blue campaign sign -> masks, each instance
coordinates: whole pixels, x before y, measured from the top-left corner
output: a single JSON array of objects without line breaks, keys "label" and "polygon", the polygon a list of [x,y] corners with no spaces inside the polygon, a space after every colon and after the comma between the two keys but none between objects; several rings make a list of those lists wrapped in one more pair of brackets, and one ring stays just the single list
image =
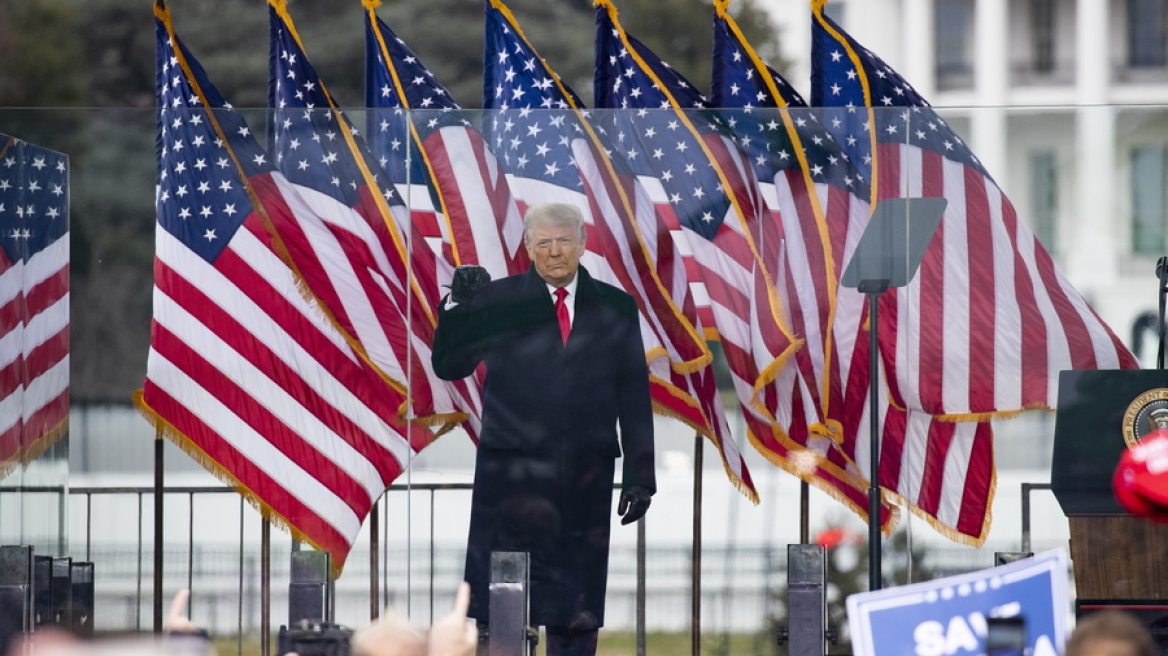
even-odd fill
[{"label": "blue campaign sign", "polygon": [[1070,623],[1070,604],[1068,596],[1068,560],[1065,550],[1059,549],[990,569],[894,588],[852,595],[847,599],[848,618],[854,654],[858,656],[977,656],[986,654],[986,639],[991,618],[1024,618],[1026,648],[1023,656],[1056,656],[1061,653]]}]

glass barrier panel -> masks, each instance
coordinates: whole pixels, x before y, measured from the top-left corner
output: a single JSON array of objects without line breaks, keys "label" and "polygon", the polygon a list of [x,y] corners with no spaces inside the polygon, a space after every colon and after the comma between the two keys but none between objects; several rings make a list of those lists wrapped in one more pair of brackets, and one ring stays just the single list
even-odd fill
[{"label": "glass barrier panel", "polygon": [[[642,578],[650,650],[686,648],[694,621],[716,649],[774,650],[773,629],[786,621],[787,545],[808,542],[826,547],[829,623],[843,632],[845,596],[867,588],[872,419],[871,325],[878,325],[877,428],[886,535],[881,542],[883,581],[889,586],[986,568],[1013,554],[1067,547],[1075,527],[1049,485],[1058,475],[1060,370],[1157,369],[1156,264],[1165,247],[1163,106],[824,108],[690,110],[198,108],[0,110],[0,132],[16,139],[0,157],[0,205],[6,257],[5,298],[19,299],[5,324],[4,351],[31,363],[43,353],[31,333],[62,325],[29,314],[43,268],[16,246],[29,218],[46,219],[53,204],[10,194],[62,190],[65,244],[68,424],[42,442],[18,427],[0,491],[0,541],[96,563],[97,624],[108,631],[151,627],[155,440],[164,438],[164,595],[193,586],[192,617],[216,636],[259,635],[262,560],[259,509],[274,520],[270,554],[272,627],[287,623],[293,551],[320,548],[345,565],[327,598],[335,622],[367,625],[371,607],[396,609],[424,627],[448,612],[460,580],[473,579],[475,615],[486,604],[492,550],[532,552],[532,622],[600,629],[600,645],[632,651]],[[23,364],[2,403],[27,422],[29,395],[45,393]],[[68,177],[41,180],[34,147],[63,159]],[[639,511],[651,491],[643,535],[622,518]],[[551,288],[569,287],[564,328]],[[1099,532],[1119,550],[1132,532]],[[1151,423],[1131,426],[1137,442]]]}]

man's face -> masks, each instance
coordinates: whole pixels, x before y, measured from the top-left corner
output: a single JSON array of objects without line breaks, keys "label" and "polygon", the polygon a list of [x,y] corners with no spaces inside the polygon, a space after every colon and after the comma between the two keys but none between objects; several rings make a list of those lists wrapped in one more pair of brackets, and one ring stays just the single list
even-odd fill
[{"label": "man's face", "polygon": [[556,287],[564,287],[574,279],[585,247],[578,231],[569,225],[537,224],[531,228],[527,250],[537,272],[544,281]]}]

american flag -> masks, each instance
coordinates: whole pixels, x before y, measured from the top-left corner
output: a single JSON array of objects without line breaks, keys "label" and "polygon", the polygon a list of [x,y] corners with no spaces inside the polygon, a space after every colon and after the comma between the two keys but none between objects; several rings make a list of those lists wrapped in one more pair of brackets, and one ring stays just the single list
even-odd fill
[{"label": "american flag", "polygon": [[426,428],[404,421],[397,412],[406,399],[363,359],[333,322],[302,296],[298,280],[283,260],[270,229],[270,215],[289,211],[288,183],[274,168],[239,114],[228,106],[174,32],[168,8],[155,4],[158,125],[158,164],[154,315],[146,381],[135,399],[142,413],[158,430],[239,491],[275,523],[287,527],[298,538],[332,554],[338,573],[370,508],[413,455],[433,438]]},{"label": "american flag", "polygon": [[[384,65],[375,30],[377,23],[373,10],[381,3],[371,0],[364,3],[370,16],[366,23],[365,101],[367,107],[377,109],[366,113],[366,135],[369,147],[410,212],[410,233],[413,237],[420,236],[445,266],[438,267],[439,284],[449,284],[456,263],[449,225],[441,211],[442,203],[416,133],[411,130],[408,108],[396,102],[396,85],[391,68]],[[411,244],[416,253],[419,246]]]},{"label": "american flag", "polygon": [[[854,373],[867,374],[866,343],[861,337],[865,297],[840,288],[839,277],[867,221],[866,186],[795,90],[754,52],[727,10],[728,0],[715,1],[712,97],[741,149],[748,154],[769,211],[763,218],[780,226],[783,240],[769,240],[765,260],[784,263],[776,282],[788,303],[785,308],[793,333],[804,340],[789,369],[775,381],[775,393],[780,400],[777,418],[789,441],[771,448],[803,463],[795,472],[862,516],[867,516],[867,475],[844,448],[844,425],[867,414],[866,396],[858,396],[859,404],[845,405],[845,384]],[[895,517],[889,512],[885,525]],[[853,379],[867,381],[862,374]]]},{"label": "american flag", "polygon": [[602,140],[577,96],[533,49],[508,8],[499,0],[487,0],[484,66],[484,108],[488,110],[484,133],[498,155],[521,207],[546,202],[572,203],[580,209],[588,228],[587,251],[582,263],[596,278],[626,290],[637,300],[641,313],[641,329],[650,365],[652,394],[657,412],[679,418],[709,438],[716,445],[733,482],[751,499],[758,500],[745,463],[730,435],[712,376],[696,373],[713,359],[695,324],[697,320],[692,304],[678,306],[673,299],[684,297],[689,285],[671,236],[640,183],[619,159],[613,161],[604,153]]},{"label": "american flag", "polygon": [[435,377],[429,359],[435,324],[434,312],[441,298],[438,269],[447,268],[412,225],[407,207],[355,128],[334,101],[308,59],[283,0],[269,0],[271,38],[269,105],[276,108],[272,141],[278,167],[322,223],[323,230],[300,229],[291,225],[286,241],[300,246],[293,254],[308,258],[308,267],[322,267],[327,297],[347,305],[362,304],[376,298],[378,310],[355,337],[372,353],[380,354],[374,361],[409,389],[411,420],[447,427],[474,417],[470,430],[477,436],[479,409],[478,392],[463,381],[449,383]]},{"label": "american flag", "polygon": [[[749,155],[772,218],[781,224],[786,267],[781,276],[793,331],[806,341],[795,357],[812,417],[824,434],[838,430],[838,411],[842,392],[841,375],[846,379],[850,355],[865,304],[863,296],[839,290],[839,277],[868,219],[867,185],[798,94],[753,51],[726,10],[727,0],[715,3],[714,32],[713,103],[725,109],[722,114],[741,148]],[[840,337],[845,341],[836,345],[836,318],[841,328],[852,328]],[[767,253],[766,261],[777,261],[777,256]],[[780,244],[768,243],[768,248],[777,250]]]},{"label": "american flag", "polygon": [[767,218],[753,170],[743,151],[732,142],[729,127],[692,85],[618,25],[615,9],[608,0],[597,1],[597,24],[595,96],[599,108],[625,110],[601,113],[612,152],[619,154],[644,182],[660,194],[659,212],[675,220],[692,252],[696,270],[708,294],[713,324],[722,344],[751,439],[762,454],[781,466],[794,467],[786,459],[790,446],[779,425],[780,401],[772,385],[799,345],[790,332],[772,275],[780,263],[763,261],[763,253],[773,252],[779,238],[778,226]]},{"label": "american flag", "polygon": [[953,420],[987,419],[1033,408],[1056,407],[1058,372],[1067,369],[1137,368],[1135,358],[1066,279],[971,150],[902,77],[823,14],[823,0],[813,2],[812,63],[812,104],[825,106],[825,124],[849,153],[852,162],[872,184],[872,201],[896,197],[944,197],[949,201],[942,223],[912,283],[880,298],[880,348],[894,404]]},{"label": "american flag", "polygon": [[[522,217],[502,170],[467,112],[462,111],[441,83],[375,13],[380,0],[362,0],[367,10],[366,36],[366,94],[368,106],[383,110],[371,113],[370,122],[378,122],[371,138],[375,155],[388,161],[411,155],[409,167],[401,163],[399,175],[417,176],[413,158],[419,154],[438,205],[433,209],[445,224],[441,229],[450,247],[453,264],[477,264],[486,268],[494,279],[527,270],[529,262],[522,240]],[[423,195],[411,192],[411,198]]]},{"label": "american flag", "polygon": [[0,133],[0,476],[35,457],[65,433],[68,427],[69,377],[69,193],[67,156]]},{"label": "american flag", "polygon": [[[782,377],[793,385],[791,437],[854,477],[841,479],[857,487],[836,492],[862,517],[868,514],[861,494],[870,478],[869,355],[865,296],[838,283],[869,218],[869,185],[821,122],[818,111],[807,109],[802,99],[756,55],[725,10],[727,1],[716,2],[714,96],[718,106],[743,108],[729,114],[743,148],[750,152],[761,180],[773,180],[773,185],[763,184],[764,195],[778,212],[784,231],[788,267],[785,272],[793,326],[808,341],[796,356],[799,376]],[[960,542],[981,545],[988,534],[994,475],[991,426],[987,423],[945,423],[922,412],[908,412],[888,405],[885,385],[876,391],[881,402],[881,486],[945,535]]]}]

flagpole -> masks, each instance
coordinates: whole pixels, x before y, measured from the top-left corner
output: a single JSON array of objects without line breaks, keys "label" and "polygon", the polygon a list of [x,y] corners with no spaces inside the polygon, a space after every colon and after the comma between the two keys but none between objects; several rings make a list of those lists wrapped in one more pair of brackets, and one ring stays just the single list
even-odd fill
[{"label": "flagpole", "polygon": [[700,656],[701,630],[701,591],[700,582],[701,578],[702,500],[703,439],[700,434],[695,434],[694,466],[693,509],[692,555],[691,560],[691,656]]},{"label": "flagpole", "polygon": [[378,559],[380,521],[379,512],[379,501],[373,504],[369,512],[370,526],[370,621],[378,620],[380,613],[380,605],[378,579],[379,564]]},{"label": "flagpole", "polygon": [[157,431],[154,452],[154,543],[153,566],[154,571],[153,592],[153,632],[159,634],[163,632],[163,561],[164,475],[164,441],[161,431]]},{"label": "flagpole", "polygon": [[636,556],[637,564],[636,587],[636,625],[635,629],[636,651],[636,656],[646,656],[646,522],[644,516],[637,523],[637,541]]},{"label": "flagpole", "polygon": [[270,541],[271,535],[270,530],[271,524],[265,516],[261,521],[261,618],[260,635],[261,656],[270,656],[271,652],[270,637],[270,575],[271,571],[270,562]]},{"label": "flagpole", "polygon": [[800,480],[800,543],[805,544],[810,544],[809,527],[809,485],[806,481]]}]

